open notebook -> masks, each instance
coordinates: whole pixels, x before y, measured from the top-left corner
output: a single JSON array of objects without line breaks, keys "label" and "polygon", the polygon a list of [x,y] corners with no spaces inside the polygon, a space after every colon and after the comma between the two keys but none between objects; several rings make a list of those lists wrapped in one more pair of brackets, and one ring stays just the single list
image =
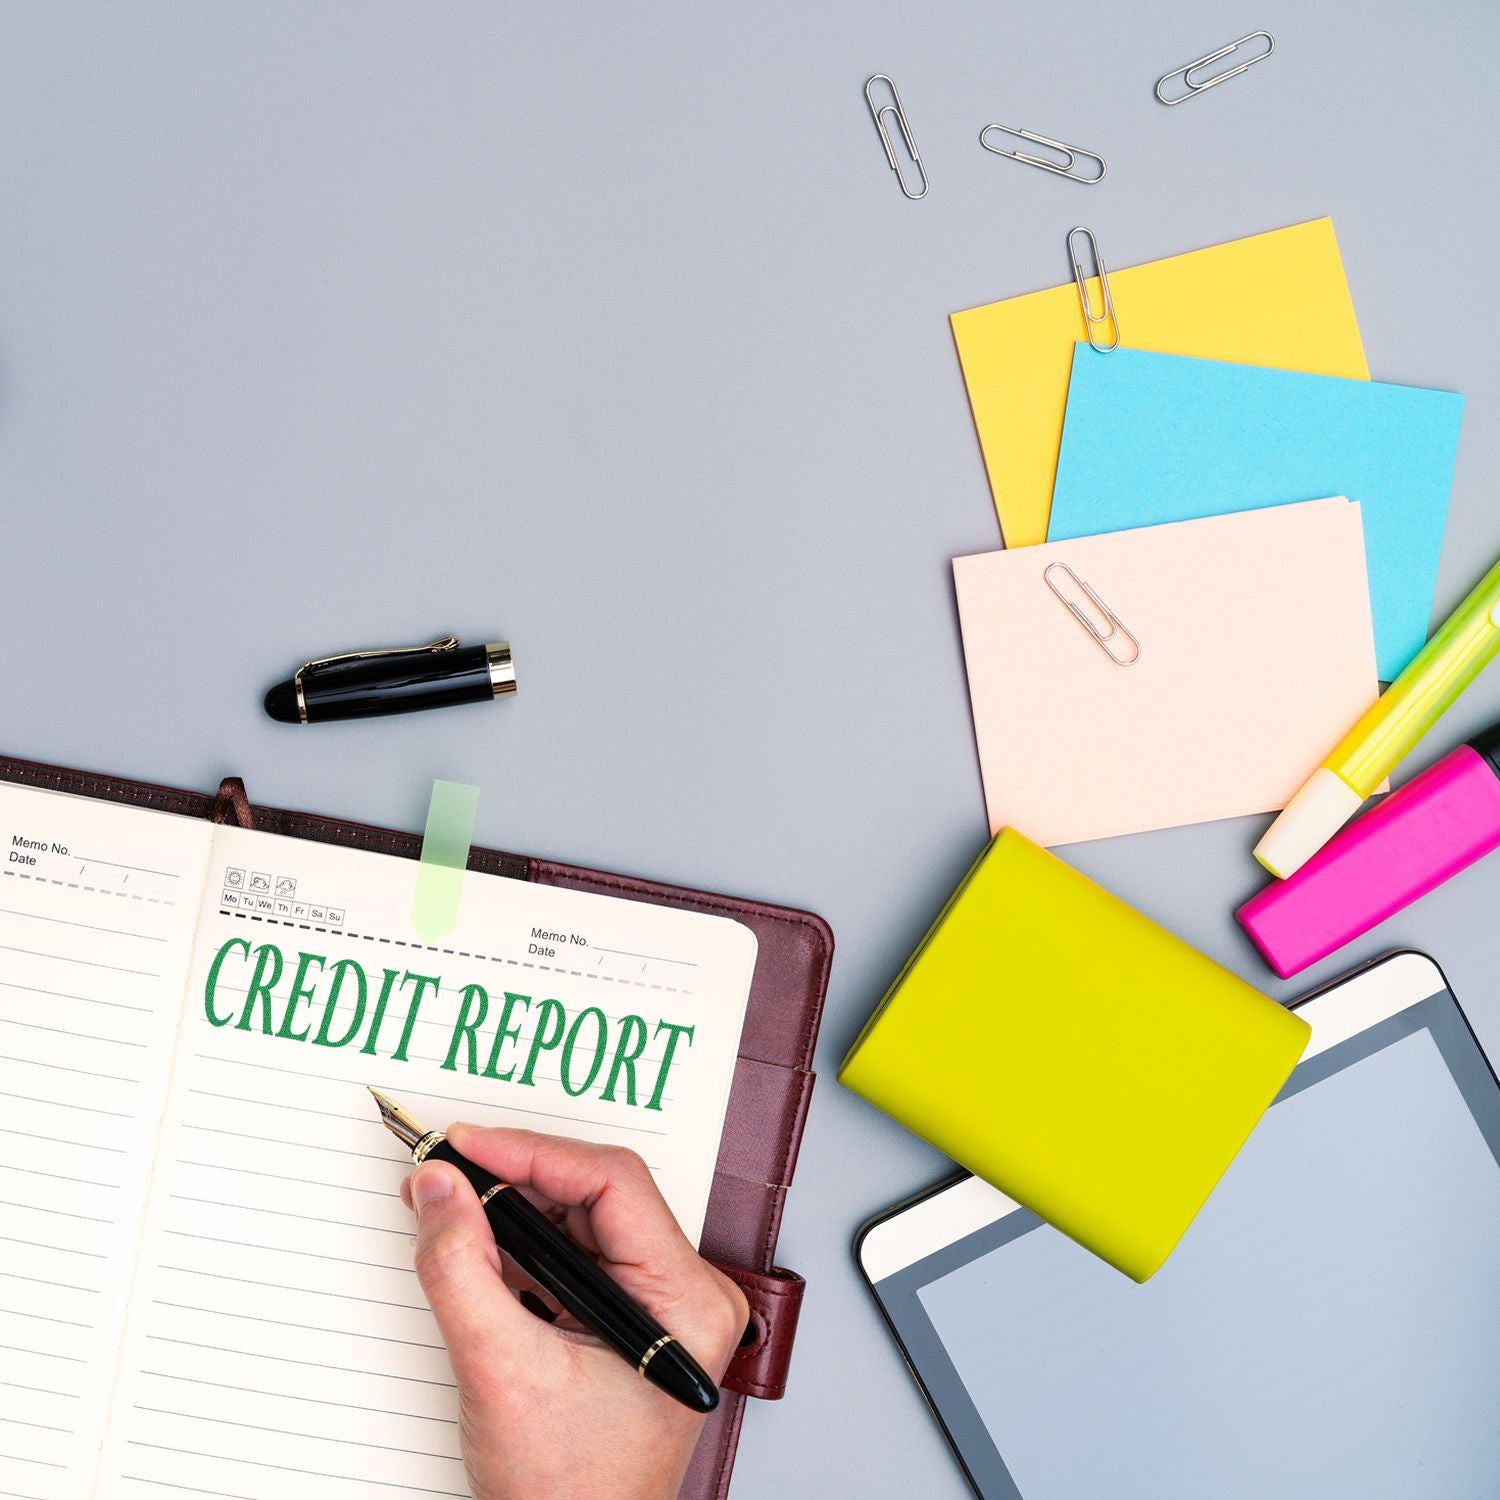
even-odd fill
[{"label": "open notebook", "polygon": [[3,784],[0,788],[0,1323],[0,1493],[36,1500],[181,1494],[243,1497],[465,1496],[451,1372],[410,1265],[411,1220],[394,1193],[408,1162],[376,1119],[365,1085],[380,1087],[436,1127],[460,1117],[628,1145],[642,1154],[687,1233],[696,1240],[703,1224],[757,945],[749,929],[725,918],[469,872],[455,928],[435,947],[417,941],[408,921],[416,868],[410,861]]}]

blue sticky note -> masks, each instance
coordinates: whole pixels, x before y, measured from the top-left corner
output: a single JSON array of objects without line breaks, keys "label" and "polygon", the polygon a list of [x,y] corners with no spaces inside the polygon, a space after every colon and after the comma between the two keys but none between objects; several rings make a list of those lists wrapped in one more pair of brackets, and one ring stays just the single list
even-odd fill
[{"label": "blue sticky note", "polygon": [[1051,541],[1332,496],[1343,496],[1361,503],[1379,677],[1391,681],[1426,640],[1464,400],[1451,393],[1123,349],[1103,355],[1080,343],[1075,348],[1048,533]]}]

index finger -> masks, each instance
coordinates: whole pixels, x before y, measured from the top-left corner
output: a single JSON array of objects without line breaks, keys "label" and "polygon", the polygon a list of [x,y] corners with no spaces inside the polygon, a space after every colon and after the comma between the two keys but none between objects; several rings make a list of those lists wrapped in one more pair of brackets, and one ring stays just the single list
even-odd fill
[{"label": "index finger", "polygon": [[505,1181],[532,1188],[558,1203],[587,1210],[592,1235],[604,1257],[612,1262],[665,1271],[698,1265],[697,1252],[682,1231],[640,1155],[633,1151],[509,1128],[487,1128],[458,1123],[445,1132],[455,1150]]}]

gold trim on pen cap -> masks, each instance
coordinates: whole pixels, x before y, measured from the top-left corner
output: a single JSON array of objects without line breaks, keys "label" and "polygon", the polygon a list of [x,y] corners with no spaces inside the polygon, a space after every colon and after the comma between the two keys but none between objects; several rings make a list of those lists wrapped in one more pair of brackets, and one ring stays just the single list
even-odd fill
[{"label": "gold trim on pen cap", "polygon": [[515,669],[510,645],[506,642],[486,643],[485,650],[493,698],[498,698],[514,694],[517,690]]},{"label": "gold trim on pen cap", "polygon": [[650,1346],[642,1357],[638,1365],[638,1373],[644,1376],[647,1366],[657,1352],[668,1343],[676,1342],[675,1337],[667,1333],[657,1340]]},{"label": "gold trim on pen cap", "polygon": [[292,681],[297,703],[300,722],[307,725],[308,721],[302,678],[304,673],[317,668],[343,662],[399,655],[408,655],[426,652],[443,652],[457,649],[461,643],[456,635],[448,635],[414,647],[383,648],[343,653],[303,663],[294,674]]},{"label": "gold trim on pen cap", "polygon": [[511,1184],[502,1182],[494,1185],[480,1196],[479,1202],[482,1207],[494,1196],[512,1186]]}]

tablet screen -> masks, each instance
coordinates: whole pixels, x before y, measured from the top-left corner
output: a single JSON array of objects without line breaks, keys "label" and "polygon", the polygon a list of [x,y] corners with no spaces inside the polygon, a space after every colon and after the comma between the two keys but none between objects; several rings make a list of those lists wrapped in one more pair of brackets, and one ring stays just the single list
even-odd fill
[{"label": "tablet screen", "polygon": [[1446,990],[1387,1018],[1302,1063],[1162,1271],[1139,1286],[1019,1209],[881,1281],[876,1287],[981,1493],[1010,1500],[1329,1500],[1334,1497],[1465,1500],[1500,1494],[1500,1091],[1456,1004]]}]

